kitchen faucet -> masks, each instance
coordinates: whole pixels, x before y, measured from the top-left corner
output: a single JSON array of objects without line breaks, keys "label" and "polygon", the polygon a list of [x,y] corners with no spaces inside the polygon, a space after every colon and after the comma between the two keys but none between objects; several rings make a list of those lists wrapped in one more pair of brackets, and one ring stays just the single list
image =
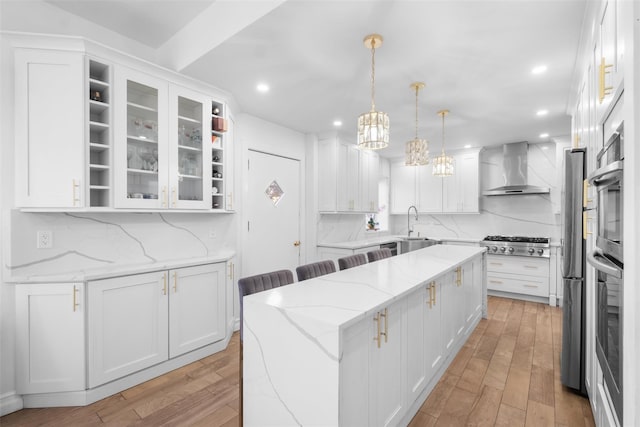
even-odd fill
[{"label": "kitchen faucet", "polygon": [[410,239],[410,236],[413,231],[413,230],[410,226],[410,214],[412,207],[415,211],[415,218],[417,222],[418,220],[418,212],[416,207],[412,205],[408,209],[407,216],[408,236]]}]

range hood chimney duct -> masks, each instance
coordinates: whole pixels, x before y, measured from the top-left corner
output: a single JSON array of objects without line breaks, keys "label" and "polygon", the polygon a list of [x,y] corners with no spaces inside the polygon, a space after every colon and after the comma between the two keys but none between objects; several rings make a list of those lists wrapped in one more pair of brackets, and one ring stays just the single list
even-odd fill
[{"label": "range hood chimney duct", "polygon": [[484,191],[482,195],[489,196],[514,195],[537,194],[548,194],[551,190],[546,187],[542,187],[532,186],[527,184],[527,160],[528,142],[520,142],[516,143],[503,144],[503,174],[505,185],[503,186]]}]

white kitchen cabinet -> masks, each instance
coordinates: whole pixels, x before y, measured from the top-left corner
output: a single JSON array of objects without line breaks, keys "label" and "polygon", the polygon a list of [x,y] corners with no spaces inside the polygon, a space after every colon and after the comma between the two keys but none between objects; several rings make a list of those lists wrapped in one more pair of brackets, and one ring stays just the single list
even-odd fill
[{"label": "white kitchen cabinet", "polygon": [[169,357],[172,358],[223,339],[226,334],[226,318],[227,296],[225,291],[227,278],[227,264],[219,263],[172,270],[168,272],[170,281],[169,300]]},{"label": "white kitchen cabinet", "polygon": [[441,178],[442,182],[442,211],[454,213],[479,213],[479,152],[477,151],[458,153],[454,156],[455,160],[455,173],[452,177]]},{"label": "white kitchen cabinet", "polygon": [[402,299],[378,311],[373,315],[346,330],[343,339],[344,356],[341,363],[341,371],[344,375],[345,381],[344,393],[341,393],[341,425],[378,425],[382,426],[397,425],[402,417],[407,403],[406,382],[406,365],[404,361],[406,357],[406,299]]},{"label": "white kitchen cabinet", "polygon": [[226,263],[217,263],[93,281],[88,283],[88,304],[91,308],[88,317],[89,345],[88,349],[89,367],[89,388],[94,387],[119,378],[220,340],[226,338]]},{"label": "white kitchen cabinet", "polygon": [[90,309],[88,313],[88,386],[92,388],[164,361],[168,359],[168,308],[169,278],[167,272],[153,272],[88,282],[88,305]]},{"label": "white kitchen cabinet", "polygon": [[417,201],[416,194],[416,190],[417,168],[413,166],[406,166],[403,160],[390,163],[390,214],[406,214],[410,206],[415,205]]},{"label": "white kitchen cabinet", "polygon": [[20,394],[85,390],[85,299],[83,283],[70,283],[68,284],[42,284],[32,285],[20,284],[16,286],[16,391]]},{"label": "white kitchen cabinet", "polygon": [[443,178],[433,175],[431,165],[413,167],[416,169],[416,181],[417,207],[419,212],[430,213],[439,213],[443,212],[443,182],[452,178]]},{"label": "white kitchen cabinet", "polygon": [[420,213],[479,213],[479,150],[473,150],[453,154],[456,162],[455,172],[453,176],[443,178],[432,175],[432,165],[420,166],[406,166],[403,161],[393,162],[390,167],[390,201],[392,214],[406,214],[409,207],[415,205]]},{"label": "white kitchen cabinet", "polygon": [[48,208],[84,208],[86,187],[85,170],[84,122],[85,112],[84,55],[76,52],[53,51],[36,49],[15,49],[15,157],[17,166],[15,171],[16,187],[16,206],[23,208],[33,207]]},{"label": "white kitchen cabinet", "polygon": [[354,144],[341,141],[337,136],[329,136],[318,141],[318,164],[319,168],[318,181],[318,208],[320,212],[377,212],[378,204],[379,159],[377,153],[358,150]]},{"label": "white kitchen cabinet", "polygon": [[374,152],[366,150],[359,150],[360,168],[360,209],[367,212],[377,213],[378,209],[378,186],[381,174],[380,167],[380,162],[378,154]]},{"label": "white kitchen cabinet", "polygon": [[87,109],[86,131],[85,138],[88,156],[88,186],[84,195],[87,201],[86,205],[90,207],[112,207],[113,169],[112,112],[112,79],[111,66],[107,63],[91,58],[86,58],[86,74],[88,78],[87,86],[88,93],[86,97]]},{"label": "white kitchen cabinet", "polygon": [[491,291],[505,292],[544,298],[549,298],[549,258],[543,258],[524,257],[514,256],[487,255],[487,288]]},{"label": "white kitchen cabinet", "polygon": [[448,313],[442,323],[442,338],[445,354],[449,354],[454,347],[456,342],[465,330],[465,322],[466,318],[465,313],[466,309],[464,300],[465,296],[465,291],[464,282],[462,279],[462,267],[458,267],[454,271],[449,273],[442,278],[441,286],[442,302],[442,309],[443,313]]},{"label": "white kitchen cabinet", "polygon": [[413,402],[417,399],[441,365],[443,360],[442,353],[441,328],[441,277],[428,283],[408,297],[407,302],[407,374],[408,402]]},{"label": "white kitchen cabinet", "polygon": [[212,175],[212,151],[208,133],[211,128],[211,99],[200,93],[180,86],[169,85],[169,121],[168,126],[169,136],[168,140],[169,152],[168,183],[172,197],[170,207],[184,209],[211,209],[211,184],[209,180]]},{"label": "white kitchen cabinet", "polygon": [[211,175],[211,151],[208,141],[211,125],[211,99],[193,90],[170,84],[166,81],[125,67],[115,67],[116,110],[115,123],[115,199],[116,207],[159,209],[210,209],[211,186],[208,180]]}]

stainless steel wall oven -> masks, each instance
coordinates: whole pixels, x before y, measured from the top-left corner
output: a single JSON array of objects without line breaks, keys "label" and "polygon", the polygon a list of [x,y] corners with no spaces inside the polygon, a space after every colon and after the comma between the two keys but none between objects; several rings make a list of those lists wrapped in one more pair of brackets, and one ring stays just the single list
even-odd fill
[{"label": "stainless steel wall oven", "polygon": [[623,358],[623,315],[624,285],[623,274],[624,268],[623,245],[623,204],[624,186],[623,177],[624,155],[624,125],[622,122],[597,156],[598,168],[589,178],[590,183],[597,188],[597,228],[596,249],[587,256],[587,260],[596,270],[596,354],[603,373],[604,382],[621,426],[623,412],[622,408],[623,378],[622,362]]}]

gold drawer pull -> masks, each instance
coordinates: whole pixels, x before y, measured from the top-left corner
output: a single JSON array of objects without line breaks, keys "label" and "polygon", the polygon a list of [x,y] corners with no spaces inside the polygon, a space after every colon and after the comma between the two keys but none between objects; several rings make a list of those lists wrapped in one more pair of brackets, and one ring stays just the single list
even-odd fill
[{"label": "gold drawer pull", "polygon": [[504,284],[502,283],[504,282],[495,280],[491,280],[488,282],[495,284]]},{"label": "gold drawer pull", "polygon": [[498,266],[502,266],[504,264],[495,262],[490,262],[489,264]]},{"label": "gold drawer pull", "polygon": [[73,312],[76,312],[76,310],[79,306],[79,301],[78,303],[77,295],[79,291],[79,290],[74,284],[73,291]]},{"label": "gold drawer pull", "polygon": [[163,295],[167,295],[167,278],[166,273],[163,273]]},{"label": "gold drawer pull", "polygon": [[380,314],[379,312],[374,316],[373,320],[377,325],[377,335],[372,339],[375,341],[377,341],[377,346],[379,349],[381,344],[380,333],[381,335],[380,328]]},{"label": "gold drawer pull", "polygon": [[526,265],[523,267],[530,269],[538,269],[538,267],[536,266],[532,266]]},{"label": "gold drawer pull", "polygon": [[177,291],[177,282],[178,284],[177,272],[174,271],[173,274],[174,284],[173,289],[174,287],[174,293],[178,292]]},{"label": "gold drawer pull", "polygon": [[384,311],[384,313],[381,313],[380,316],[384,317],[384,332],[381,332],[380,334],[385,336],[385,343],[388,342],[388,321],[387,308],[385,308]]},{"label": "gold drawer pull", "polygon": [[530,288],[538,288],[538,285],[526,284],[523,286]]}]

